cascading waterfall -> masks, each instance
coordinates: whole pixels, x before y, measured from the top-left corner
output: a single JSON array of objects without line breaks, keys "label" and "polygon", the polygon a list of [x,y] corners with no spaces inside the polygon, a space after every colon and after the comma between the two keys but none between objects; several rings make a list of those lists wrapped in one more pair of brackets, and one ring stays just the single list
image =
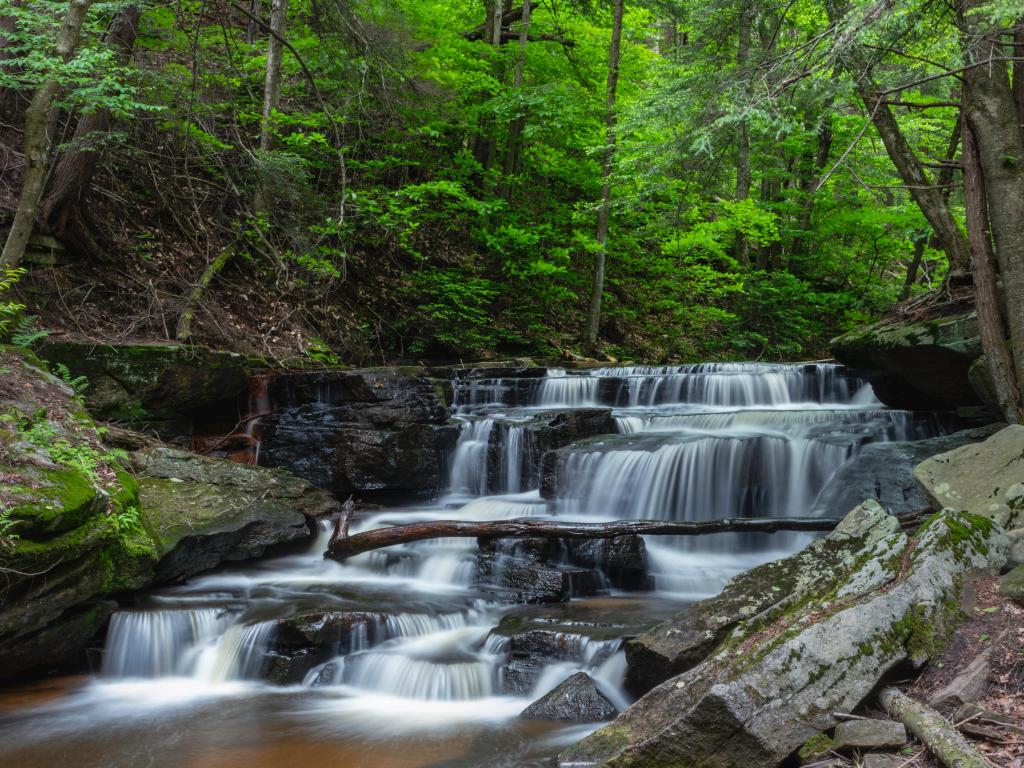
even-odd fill
[{"label": "cascading waterfall", "polygon": [[[626,668],[618,613],[632,599],[670,614],[684,601],[714,593],[738,571],[793,551],[810,537],[806,534],[722,534],[706,537],[649,537],[645,544],[650,566],[633,586],[654,583],[653,593],[616,593],[601,572],[594,581],[601,621],[576,614],[591,598],[572,599],[555,618],[540,618],[529,608],[499,604],[499,580],[521,566],[529,545],[494,546],[485,561],[475,539],[430,540],[367,553],[341,563],[321,558],[334,528],[322,520],[308,550],[218,571],[162,591],[147,605],[113,615],[96,689],[156,701],[166,691],[230,696],[274,689],[259,681],[278,676],[296,611],[314,614],[302,631],[317,634],[336,613],[344,618],[327,647],[289,678],[288,708],[299,699],[302,723],[321,716],[320,727],[347,727],[354,736],[383,749],[381,735],[436,733],[465,726],[507,728],[524,707],[582,669],[620,709],[630,703],[622,685]],[[882,408],[865,382],[834,364],[713,363],[696,365],[607,367],[584,370],[463,371],[453,381],[452,412],[461,430],[450,456],[448,488],[437,502],[386,510],[352,520],[352,532],[440,518],[473,521],[552,516],[593,521],[622,518],[701,520],[738,516],[809,515],[828,480],[868,442],[914,440],[942,433],[948,426],[940,418]],[[326,420],[343,397],[326,376],[306,395],[298,396],[303,380],[291,381],[281,407],[302,408],[302,428],[316,430],[318,413]],[[561,431],[594,417],[565,410],[609,408],[619,431],[565,447]],[[570,546],[545,554],[574,569]],[[524,629],[540,631],[550,642],[514,640]],[[544,499],[539,491],[543,453],[554,445],[563,446],[544,463]],[[538,656],[517,657],[523,644],[548,649]]]}]

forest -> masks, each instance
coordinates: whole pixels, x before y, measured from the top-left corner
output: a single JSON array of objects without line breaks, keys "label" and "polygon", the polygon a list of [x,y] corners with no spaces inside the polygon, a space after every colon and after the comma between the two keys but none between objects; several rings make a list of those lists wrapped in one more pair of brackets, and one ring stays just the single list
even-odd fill
[{"label": "forest", "polygon": [[[0,210],[10,225],[2,256],[12,296],[39,324],[104,340],[187,339],[293,360],[474,359],[484,354],[604,357],[670,361],[742,358],[772,360],[823,357],[829,339],[913,296],[970,285],[972,250],[1005,278],[1021,258],[1020,114],[1024,114],[1022,35],[1015,3],[738,1],[545,3],[299,0],[271,4],[204,0],[163,5],[3,1],[0,58],[3,164]],[[33,264],[31,239],[50,236],[63,253],[54,267],[54,249]],[[964,191],[973,174],[980,192],[974,207]]]}]

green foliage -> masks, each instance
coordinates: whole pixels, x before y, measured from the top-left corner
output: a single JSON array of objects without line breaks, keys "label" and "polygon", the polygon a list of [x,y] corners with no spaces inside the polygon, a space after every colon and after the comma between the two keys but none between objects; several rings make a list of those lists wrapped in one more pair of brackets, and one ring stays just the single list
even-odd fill
[{"label": "green foliage", "polygon": [[127,459],[127,454],[121,450],[103,450],[96,447],[89,441],[85,439],[73,442],[42,414],[39,418],[21,423],[18,428],[19,437],[49,456],[52,461],[65,467],[77,470],[94,484],[98,484],[100,479],[98,474],[102,467],[118,466]]},{"label": "green foliage", "polygon": [[76,396],[80,398],[88,388],[89,384],[88,378],[84,375],[74,376],[69,369],[64,363],[57,363],[55,369],[57,376],[67,385],[72,389]]},{"label": "green foliage", "polygon": [[49,335],[48,331],[39,327],[38,322],[38,316],[30,315],[20,319],[17,325],[10,334],[10,341],[13,345],[25,348],[29,348],[39,341],[43,340]]},{"label": "green foliage", "polygon": [[311,361],[318,364],[329,367],[336,367],[341,364],[341,360],[323,340],[318,338],[315,338],[308,342],[305,351],[306,357]]},{"label": "green foliage", "polygon": [[6,297],[20,278],[25,272],[23,268],[12,269],[4,267],[0,273],[0,341],[6,340],[12,329],[16,327],[20,317],[25,308],[23,304]]},{"label": "green foliage", "polygon": [[108,519],[118,537],[123,540],[128,538],[134,535],[143,533],[140,510],[137,505],[131,504],[112,510],[109,515]]}]

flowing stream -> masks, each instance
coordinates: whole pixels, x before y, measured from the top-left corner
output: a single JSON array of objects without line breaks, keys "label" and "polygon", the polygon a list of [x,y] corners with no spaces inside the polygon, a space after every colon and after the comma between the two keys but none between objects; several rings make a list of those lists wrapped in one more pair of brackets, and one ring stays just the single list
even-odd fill
[{"label": "flowing stream", "polygon": [[[517,713],[575,672],[585,670],[618,708],[628,706],[622,639],[691,601],[717,592],[731,575],[804,546],[810,534],[746,535],[648,539],[651,590],[624,592],[605,582],[564,604],[533,606],[511,605],[479,571],[476,541],[434,540],[370,553],[340,564],[323,558],[332,525],[325,521],[305,549],[204,575],[182,586],[154,591],[133,608],[114,614],[96,674],[86,680],[48,682],[0,699],[0,751],[7,765],[34,766],[376,766],[536,766],[595,726],[522,721]],[[449,488],[436,502],[381,510],[354,522],[352,531],[436,518],[486,520],[530,516],[593,521],[623,518],[699,520],[736,516],[806,516],[829,478],[867,442],[922,439],[943,431],[937,418],[884,409],[864,382],[826,364],[774,365],[740,363],[662,367],[640,366],[571,371],[555,369],[518,378],[456,378],[452,411],[461,431],[450,459]],[[548,499],[539,490],[546,447],[539,424],[554,411],[611,408],[616,433],[582,439],[548,463]],[[285,653],[293,616],[318,613],[332,629],[328,651],[304,667]],[[512,627],[525,626],[551,631],[558,654],[515,660]]]}]

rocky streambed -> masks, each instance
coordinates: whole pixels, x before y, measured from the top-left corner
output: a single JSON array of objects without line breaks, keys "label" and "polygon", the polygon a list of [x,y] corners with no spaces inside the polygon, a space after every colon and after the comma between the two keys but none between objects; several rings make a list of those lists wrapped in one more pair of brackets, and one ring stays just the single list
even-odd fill
[{"label": "rocky streambed", "polygon": [[[835,725],[833,712],[853,710],[888,675],[926,663],[956,624],[961,592],[976,573],[997,569],[1020,548],[1016,465],[995,479],[990,467],[1024,449],[1023,428],[975,427],[950,413],[891,410],[878,402],[865,379],[839,366],[730,364],[561,370],[520,363],[494,367],[349,370],[266,375],[247,358],[227,357],[211,381],[206,356],[145,351],[145,372],[131,371],[137,350],[108,350],[89,362],[98,389],[86,390],[85,407],[152,435],[95,426],[68,387],[26,354],[5,349],[3,364],[19,373],[2,392],[11,439],[4,443],[10,474],[2,565],[9,580],[0,621],[0,675],[25,680],[44,672],[93,670],[88,680],[0,695],[0,752],[20,765],[43,766],[71,759],[80,765],[311,765],[328,758],[354,765],[774,765]],[[352,532],[433,519],[691,520],[816,514],[844,519],[828,536],[790,533],[594,540],[445,539],[391,547],[339,562],[323,559],[342,500],[360,500],[344,513]],[[91,448],[87,465],[63,445]]]}]

